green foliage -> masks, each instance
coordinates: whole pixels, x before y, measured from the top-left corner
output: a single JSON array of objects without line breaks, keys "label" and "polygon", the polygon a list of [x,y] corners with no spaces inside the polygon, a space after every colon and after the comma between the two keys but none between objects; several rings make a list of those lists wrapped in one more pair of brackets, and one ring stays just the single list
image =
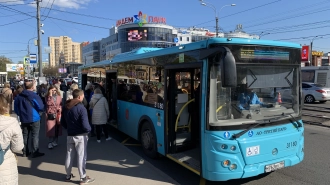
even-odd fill
[{"label": "green foliage", "polygon": [[46,76],[58,76],[59,75],[58,71],[59,67],[44,67],[43,70],[43,74]]},{"label": "green foliage", "polygon": [[11,64],[12,63],[11,59],[7,58],[4,56],[0,56],[0,72],[6,72],[6,64]]}]

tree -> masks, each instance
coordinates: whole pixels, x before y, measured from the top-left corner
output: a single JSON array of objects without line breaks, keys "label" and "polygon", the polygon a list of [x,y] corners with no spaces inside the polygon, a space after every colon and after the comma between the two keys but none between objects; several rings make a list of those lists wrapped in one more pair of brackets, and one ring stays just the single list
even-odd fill
[{"label": "tree", "polygon": [[58,71],[59,67],[44,67],[43,70],[43,74],[46,76],[55,76],[53,77],[58,76]]},{"label": "tree", "polygon": [[11,59],[7,58],[4,56],[0,56],[0,72],[6,72],[6,64],[11,64],[12,63]]}]

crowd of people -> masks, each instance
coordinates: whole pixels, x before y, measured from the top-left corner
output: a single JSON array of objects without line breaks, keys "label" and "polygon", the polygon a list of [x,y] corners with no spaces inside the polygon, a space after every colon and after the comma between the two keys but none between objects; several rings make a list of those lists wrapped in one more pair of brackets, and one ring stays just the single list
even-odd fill
[{"label": "crowd of people", "polygon": [[[78,88],[77,84],[73,83],[68,90],[63,89],[61,82],[36,86],[36,81],[25,80],[23,84],[18,84],[13,90],[10,84],[6,84],[0,92],[0,183],[7,182],[4,184],[18,184],[18,172],[17,168],[16,153],[22,153],[22,157],[29,157],[36,158],[46,155],[39,150],[39,133],[41,124],[44,124],[46,135],[48,139],[48,144],[47,148],[51,150],[58,146],[58,139],[62,134],[63,128],[67,130],[67,151],[65,164],[66,176],[65,180],[70,181],[73,176],[71,171],[74,158],[76,155],[80,180],[80,184],[88,184],[96,180],[86,175],[86,158],[88,136],[92,137],[96,136],[99,144],[103,133],[106,141],[112,140],[107,129],[106,124],[110,117],[110,112],[108,102],[106,98],[102,82],[98,83],[88,83],[84,91]],[[1,161],[1,151],[3,151],[3,161]],[[12,104],[14,104],[14,113],[12,110]],[[13,114],[17,114],[17,119]],[[29,144],[31,139],[32,145]]]}]

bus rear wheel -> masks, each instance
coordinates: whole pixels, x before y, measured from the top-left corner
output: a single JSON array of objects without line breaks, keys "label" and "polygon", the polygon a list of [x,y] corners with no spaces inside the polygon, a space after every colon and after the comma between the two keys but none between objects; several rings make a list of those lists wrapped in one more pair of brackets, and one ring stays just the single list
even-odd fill
[{"label": "bus rear wheel", "polygon": [[152,126],[149,122],[144,122],[141,129],[141,142],[143,150],[146,155],[151,158],[157,158],[158,154],[157,153],[157,148],[156,135]]}]

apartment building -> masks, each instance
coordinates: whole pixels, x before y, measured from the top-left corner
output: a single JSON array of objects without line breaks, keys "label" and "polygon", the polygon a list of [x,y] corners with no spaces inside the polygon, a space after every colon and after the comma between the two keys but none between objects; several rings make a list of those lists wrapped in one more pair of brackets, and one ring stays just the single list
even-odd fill
[{"label": "apartment building", "polygon": [[72,62],[76,62],[81,63],[82,59],[82,53],[81,44],[77,42],[72,42],[71,38],[67,36],[60,36],[58,37],[48,37],[48,45],[51,49],[51,53],[49,53],[49,62],[50,66],[56,66],[60,64],[60,57],[63,56],[64,60],[62,60],[66,63]]}]

